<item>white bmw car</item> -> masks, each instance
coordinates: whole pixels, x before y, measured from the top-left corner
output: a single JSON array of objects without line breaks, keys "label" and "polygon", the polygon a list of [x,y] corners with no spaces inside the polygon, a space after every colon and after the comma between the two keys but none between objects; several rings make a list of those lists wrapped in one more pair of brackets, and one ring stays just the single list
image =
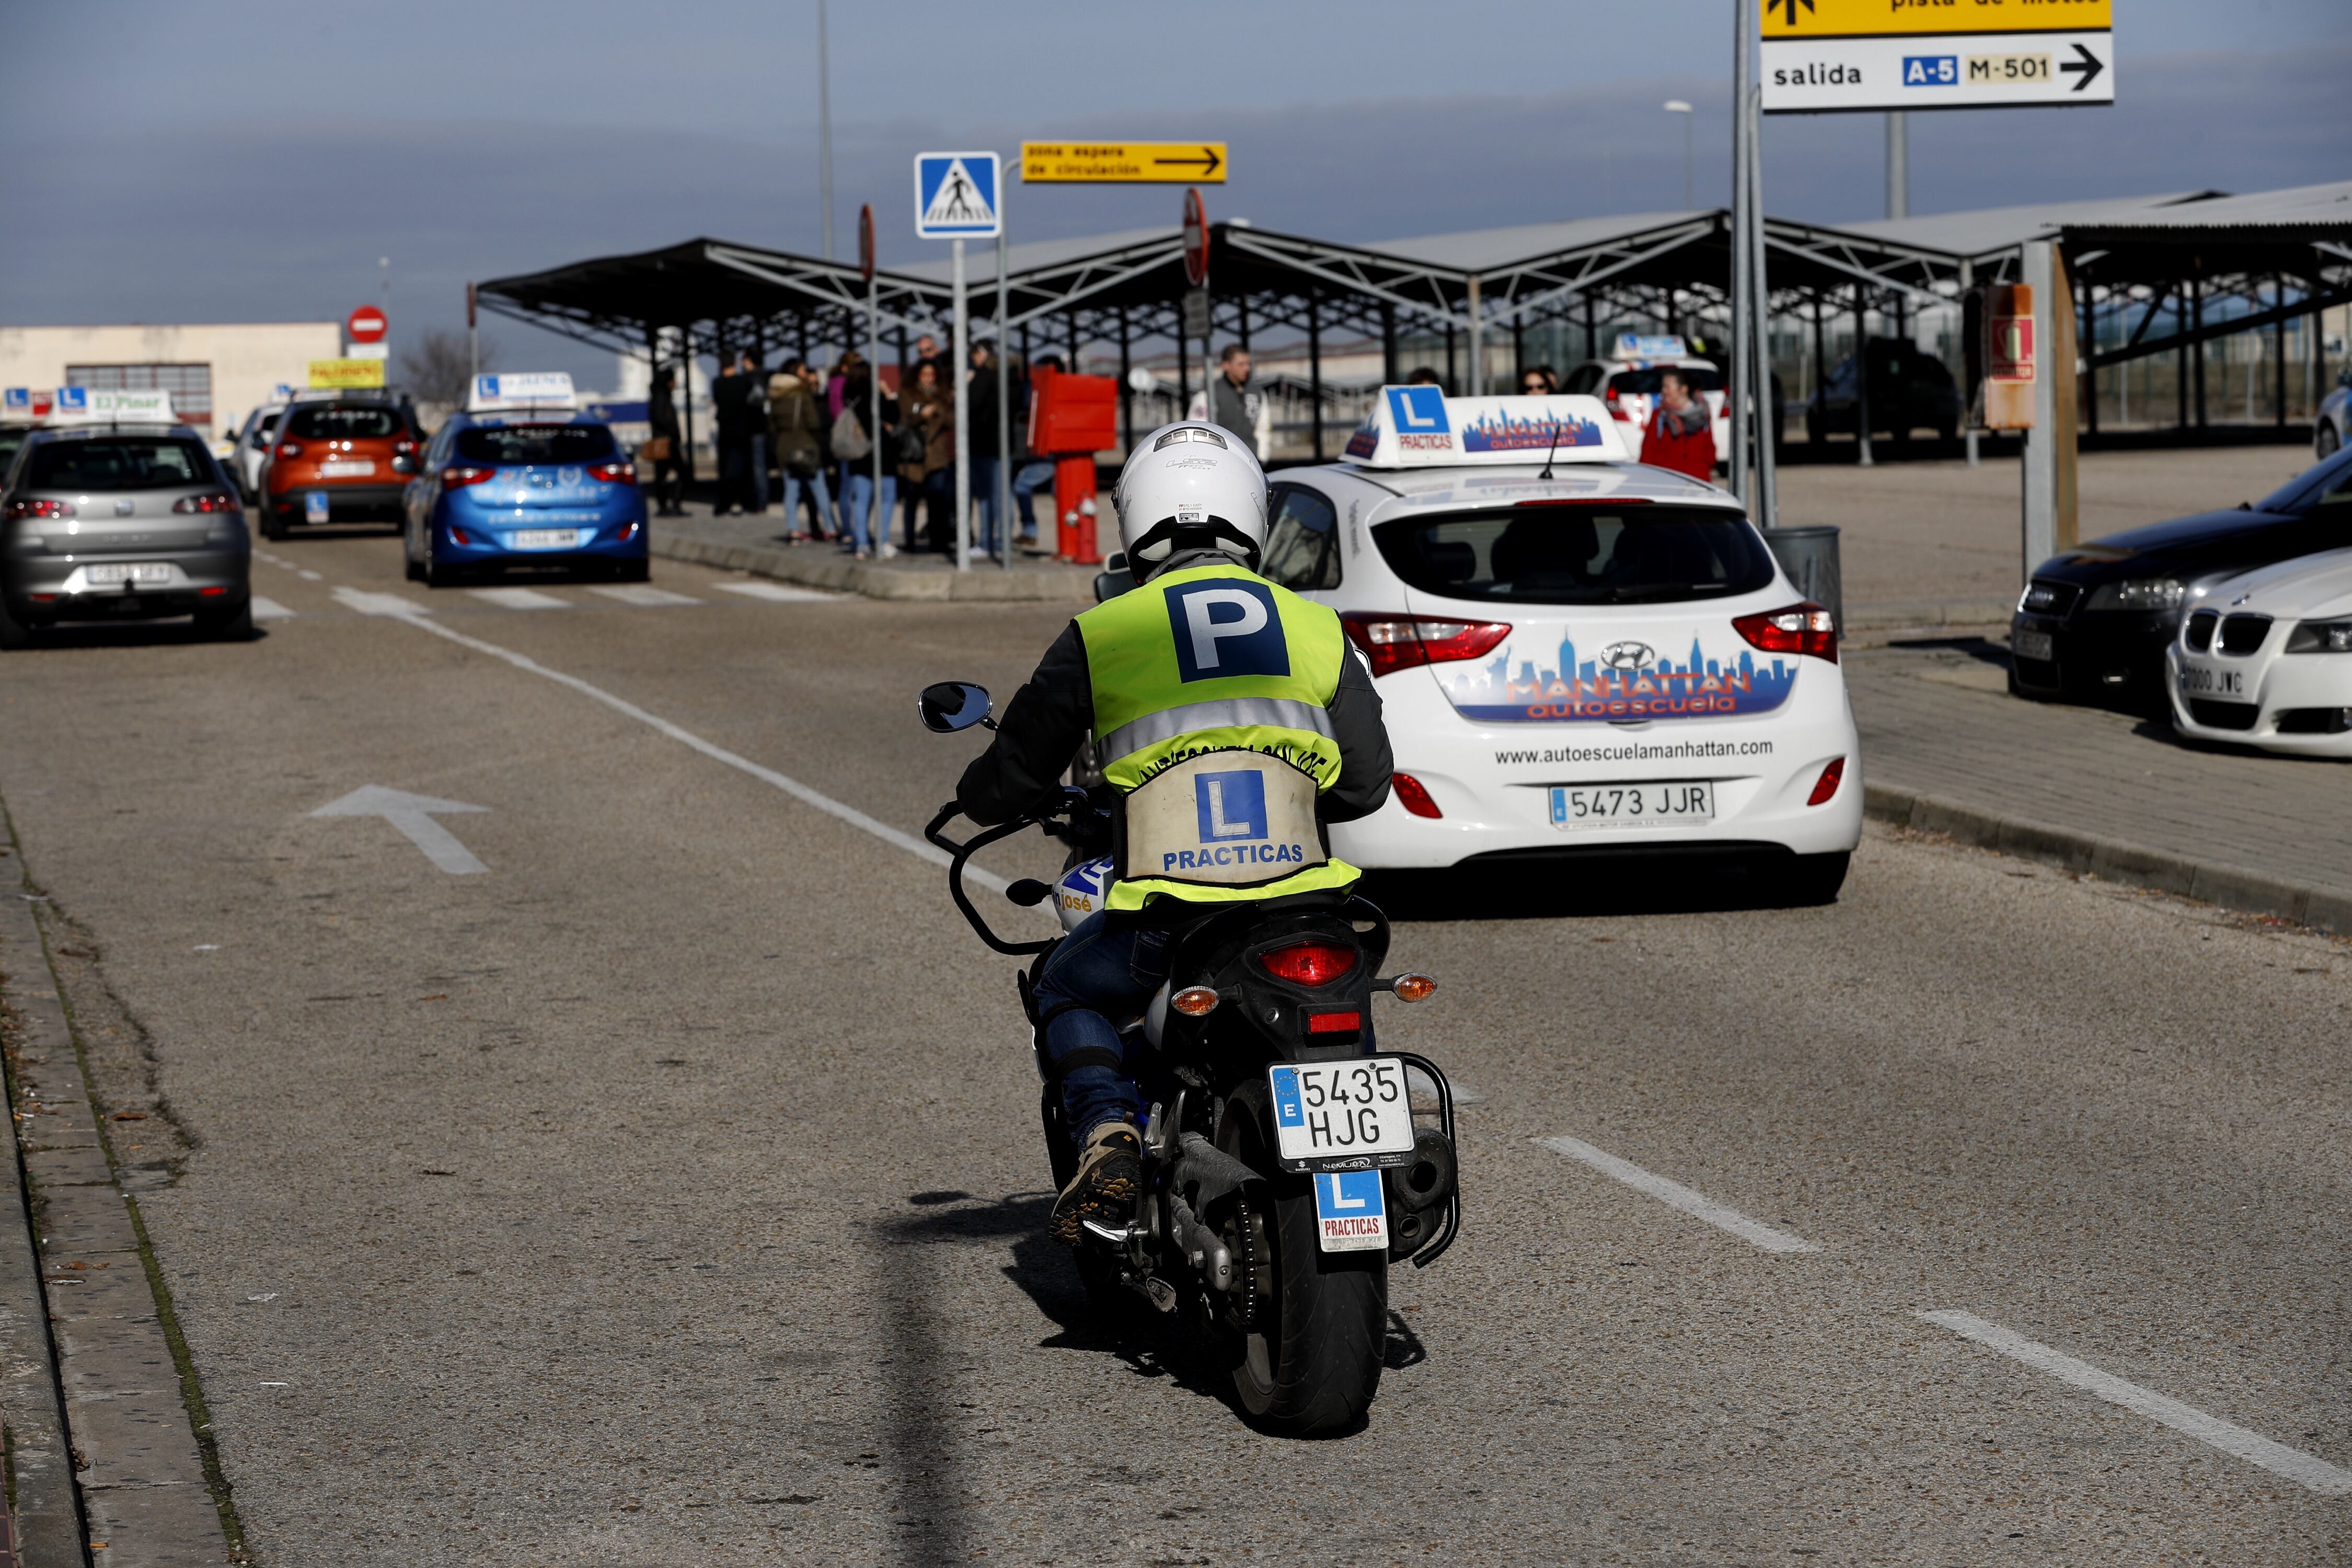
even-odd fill
[{"label": "white bmw car", "polygon": [[2352,550],[2340,550],[2277,563],[2199,589],[2167,654],[2174,725],[2182,735],[2293,754],[2352,758]]},{"label": "white bmw car", "polygon": [[1713,486],[1630,461],[1606,407],[1591,396],[1450,398],[1422,386],[1383,388],[1343,462],[1273,475],[1265,575],[1335,608],[1377,678],[1398,771],[1391,800],[1371,817],[1331,828],[1333,852],[1365,868],[1444,868],[1473,863],[1558,865],[1596,853],[1722,851],[1768,862],[1794,902],[1834,898],[1861,833],[1864,793],[1856,736],[1829,614],[1795,590],[1736,500]]}]

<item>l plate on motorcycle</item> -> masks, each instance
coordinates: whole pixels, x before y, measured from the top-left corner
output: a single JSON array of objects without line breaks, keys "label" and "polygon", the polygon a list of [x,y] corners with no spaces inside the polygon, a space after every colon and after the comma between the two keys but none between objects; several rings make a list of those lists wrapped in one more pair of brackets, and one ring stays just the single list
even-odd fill
[{"label": "l plate on motorcycle", "polygon": [[1318,1210],[1318,1249],[1324,1252],[1385,1250],[1390,1243],[1382,1178],[1377,1170],[1367,1171],[1318,1173],[1313,1179]]},{"label": "l plate on motorcycle", "polygon": [[1318,1063],[1281,1063],[1268,1068],[1268,1081],[1275,1110],[1278,1162],[1286,1172],[1381,1169],[1411,1163],[1416,1138],[1404,1063],[1399,1058],[1376,1056]]}]

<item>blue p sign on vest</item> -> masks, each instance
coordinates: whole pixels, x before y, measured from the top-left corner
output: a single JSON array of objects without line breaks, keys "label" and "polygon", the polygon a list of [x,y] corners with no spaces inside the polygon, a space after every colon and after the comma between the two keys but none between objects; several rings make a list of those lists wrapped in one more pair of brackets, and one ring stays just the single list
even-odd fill
[{"label": "blue p sign on vest", "polygon": [[1166,595],[1181,679],[1186,682],[1242,676],[1287,677],[1291,670],[1281,620],[1270,585],[1229,577],[1168,586]]}]

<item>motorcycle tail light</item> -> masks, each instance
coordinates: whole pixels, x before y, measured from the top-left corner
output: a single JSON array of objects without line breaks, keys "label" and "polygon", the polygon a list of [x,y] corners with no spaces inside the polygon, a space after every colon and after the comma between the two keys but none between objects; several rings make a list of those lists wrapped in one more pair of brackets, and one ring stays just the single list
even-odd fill
[{"label": "motorcycle tail light", "polygon": [[1423,818],[1437,819],[1442,817],[1442,812],[1423,784],[1411,774],[1400,772],[1392,773],[1392,789],[1399,802],[1409,814]]},{"label": "motorcycle tail light", "polygon": [[1842,781],[1844,757],[1838,757],[1825,766],[1811,791],[1807,803],[1808,806],[1817,806],[1827,802],[1836,795]]},{"label": "motorcycle tail light", "polygon": [[1734,629],[1752,646],[1762,651],[1804,655],[1837,663],[1837,633],[1829,610],[1816,604],[1805,602],[1782,609],[1734,618]]},{"label": "motorcycle tail light", "polygon": [[1376,678],[1423,664],[1464,660],[1481,657],[1500,643],[1511,631],[1509,623],[1484,623],[1438,617],[1351,612],[1341,616],[1345,635],[1364,653]]},{"label": "motorcycle tail light", "polygon": [[1261,955],[1258,962],[1266,972],[1281,979],[1306,986],[1319,986],[1334,983],[1354,970],[1359,957],[1354,947],[1308,941],[1276,949]]},{"label": "motorcycle tail light", "polygon": [[1176,1011],[1192,1018],[1202,1016],[1214,1010],[1220,1002],[1219,994],[1213,988],[1202,986],[1191,986],[1176,992],[1170,997],[1170,1005]]},{"label": "motorcycle tail light", "polygon": [[1361,1029],[1361,1016],[1360,1011],[1314,1013],[1309,1015],[1308,1032],[1312,1034],[1342,1033],[1360,1033]]},{"label": "motorcycle tail light", "polygon": [[636,485],[637,478],[635,463],[627,461],[619,461],[591,466],[588,470],[589,477],[602,482]]}]

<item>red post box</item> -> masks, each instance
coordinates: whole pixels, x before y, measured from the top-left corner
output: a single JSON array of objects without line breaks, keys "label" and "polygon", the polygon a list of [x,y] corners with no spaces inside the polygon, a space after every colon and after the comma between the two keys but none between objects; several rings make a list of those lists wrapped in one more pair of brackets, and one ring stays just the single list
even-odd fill
[{"label": "red post box", "polygon": [[1080,564],[1097,564],[1101,560],[1096,532],[1096,453],[1117,444],[1117,384],[1110,378],[1056,372],[1050,366],[1036,366],[1031,371],[1028,445],[1031,451],[1055,462],[1055,503],[1058,557]]}]

